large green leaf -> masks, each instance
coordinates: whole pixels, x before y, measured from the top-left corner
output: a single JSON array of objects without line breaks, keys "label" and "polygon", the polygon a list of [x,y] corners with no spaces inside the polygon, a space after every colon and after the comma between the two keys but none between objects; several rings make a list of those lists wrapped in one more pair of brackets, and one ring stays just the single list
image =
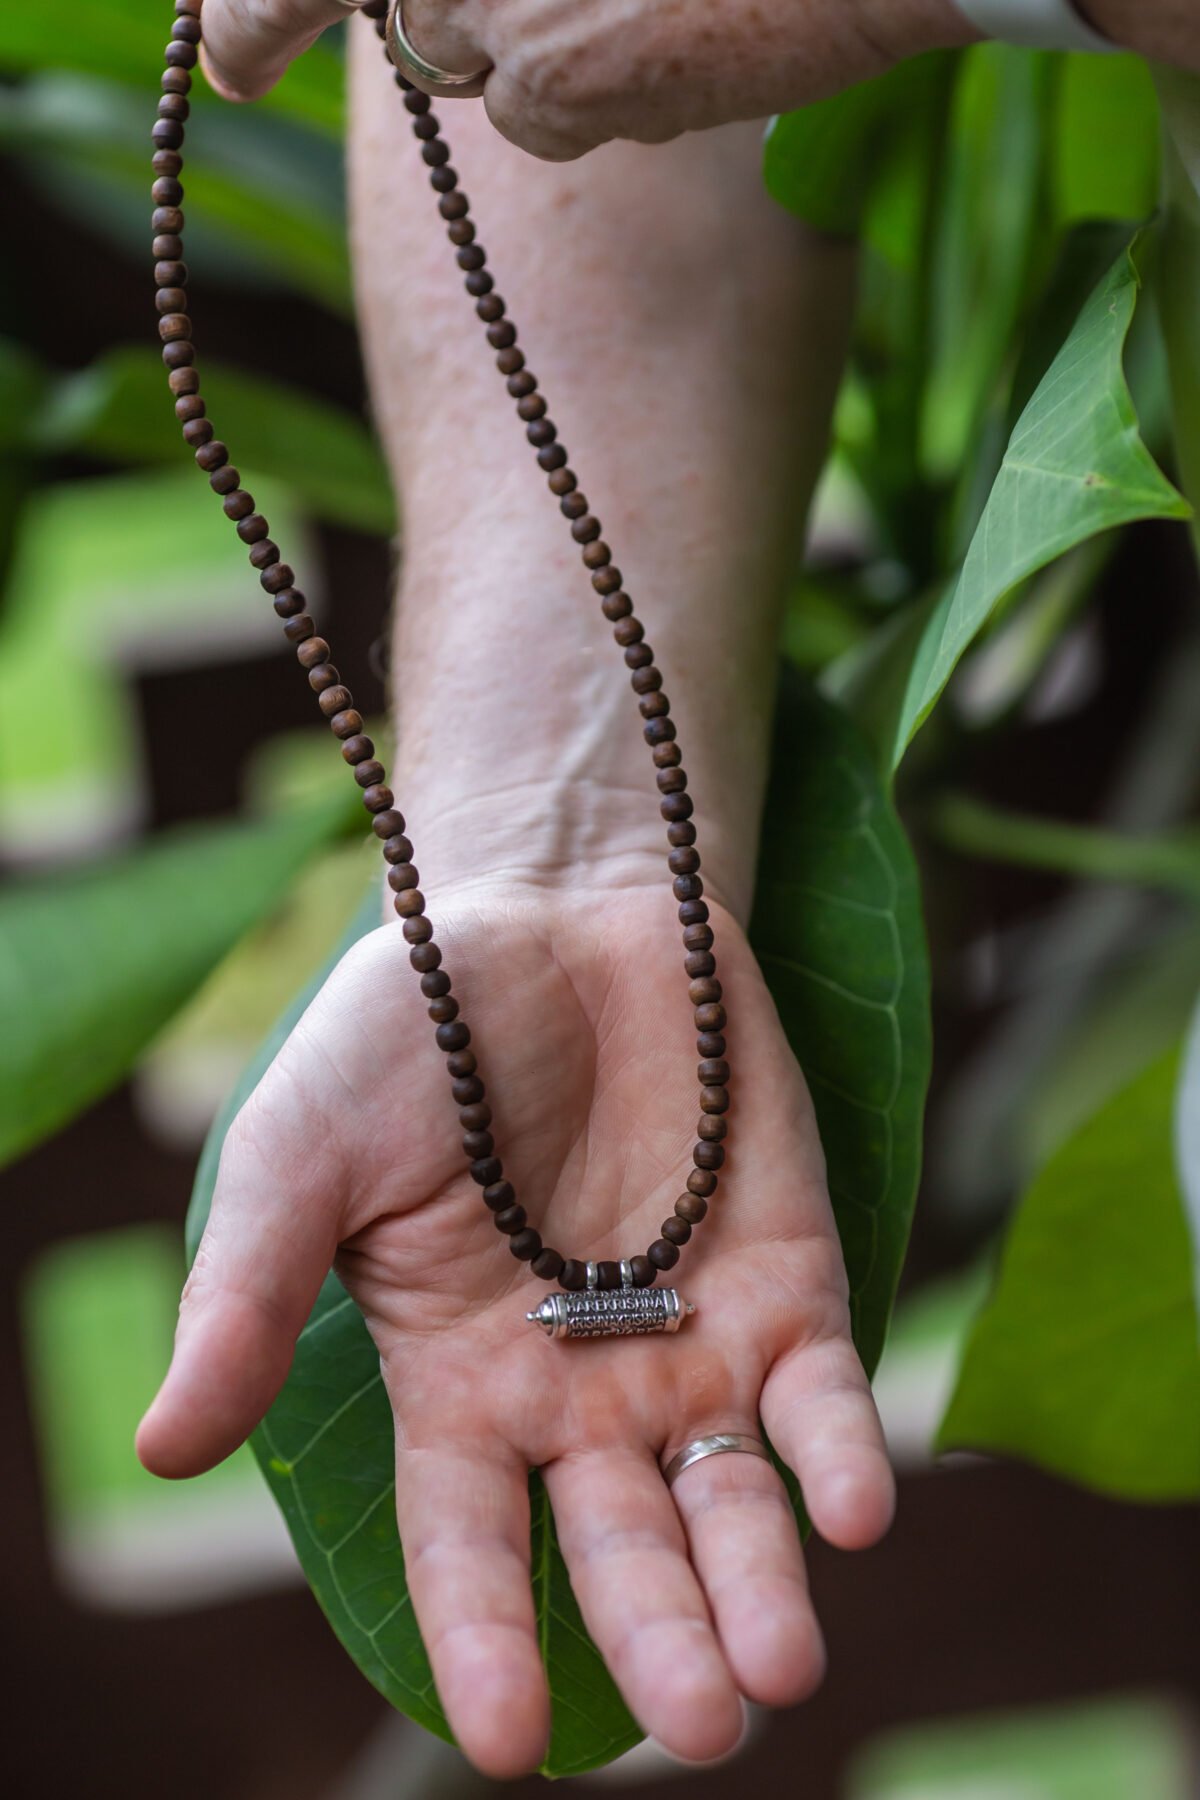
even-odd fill
[{"label": "large green leaf", "polygon": [[[905,1244],[919,1162],[921,1106],[929,1067],[927,972],[912,858],[864,742],[835,707],[806,692],[791,697],[784,708],[754,934],[783,1017],[813,1086],[852,1285],[856,1340],[868,1368],[879,1355]],[[284,1389],[253,1439],[255,1453],[286,1518],[305,1572],[338,1637],[370,1681],[398,1708],[440,1735],[448,1735],[409,1602],[394,1515],[392,1425],[373,1344],[355,1306],[332,1274],[303,1333]],[[545,1492],[535,1477],[532,1486],[532,1566],[541,1640],[554,1704],[554,1730],[545,1772],[559,1777],[607,1763],[640,1735],[583,1627],[557,1545]],[[379,923],[379,897],[373,885],[350,932],[318,979],[279,1022],[213,1127],[199,1169],[188,1223],[192,1255],[210,1208],[222,1141],[232,1120],[320,983],[348,946]]]},{"label": "large green leaf", "polygon": [[[395,525],[392,489],[380,453],[365,423],[337,406],[279,382],[213,361],[205,362],[205,389],[209,411],[247,478],[270,477],[286,485],[314,516],[383,535]],[[113,350],[81,372],[62,381],[33,425],[34,441],[42,450],[78,449],[116,461],[191,461],[171,411],[160,359],[154,349]]]},{"label": "large green leaf", "polygon": [[1024,580],[1075,545],[1106,529],[1145,517],[1189,518],[1191,509],[1158,469],[1141,439],[1122,365],[1122,351],[1141,286],[1131,250],[1126,250],[1092,294],[1017,423],[958,578],[948,586],[923,624],[882,750],[893,769],[934,706],[961,655],[998,606]]},{"label": "large green leaf", "polygon": [[903,1259],[920,1172],[923,1106],[931,1059],[927,960],[916,869],[904,833],[876,771],[867,745],[843,712],[806,689],[789,695],[781,712],[751,938],[813,1095],[848,1273],[856,1345],[869,1372],[878,1360]]},{"label": "large green leaf", "polygon": [[1200,1497],[1200,1363],[1190,1247],[1171,1137],[1178,1054],[1172,1051],[1111,1100],[1051,1158],[1022,1201],[1008,1238],[994,1295],[973,1328],[951,1404],[939,1432],[939,1445],[1017,1455],[1092,1487],[1135,1499],[1168,1501]]},{"label": "large green leaf", "polygon": [[0,894],[0,1162],[7,1161],[44,1138],[116,1084],[128,1072],[140,1052],[245,931],[286,893],[289,882],[313,851],[346,821],[346,804],[341,801],[280,819],[178,829],[106,865],[71,874],[13,881]]}]

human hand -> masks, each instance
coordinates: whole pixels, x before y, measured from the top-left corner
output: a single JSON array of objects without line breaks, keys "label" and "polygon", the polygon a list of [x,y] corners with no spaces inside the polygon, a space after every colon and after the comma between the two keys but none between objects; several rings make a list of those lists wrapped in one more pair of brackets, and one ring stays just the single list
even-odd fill
[{"label": "human hand", "polygon": [[[793,1514],[776,1470],[750,1455],[714,1456],[686,1470],[669,1492],[659,1464],[689,1440],[714,1431],[766,1432],[800,1479],[816,1530],[843,1549],[872,1544],[890,1522],[893,1484],[868,1386],[850,1338],[845,1279],[810,1101],[754,958],[736,922],[712,905],[734,1071],[729,1159],[713,1207],[670,1278],[697,1308],[678,1336],[555,1344],[524,1319],[546,1290],[508,1252],[462,1163],[444,1076],[398,926],[383,926],[343,959],[238,1117],[226,1141],[210,1221],[184,1294],[173,1364],[138,1436],[143,1462],[162,1476],[194,1475],[230,1453],[261,1418],[285,1377],[296,1339],[333,1258],[377,1342],[396,1421],[397,1506],[410,1589],[445,1711],[466,1755],[494,1777],[534,1768],[546,1748],[549,1709],[530,1588],[527,1470],[542,1471],[572,1582],[587,1625],[640,1724],[678,1756],[707,1759],[731,1748],[741,1732],[740,1695],[769,1706],[798,1702],[819,1682],[824,1661]],[[672,903],[665,885],[604,886],[580,890],[496,882],[477,900],[467,888],[429,902],[486,1078],[498,1150],[544,1240],[574,1257],[629,1256],[657,1236],[688,1168],[695,1102],[692,1032]]]},{"label": "human hand", "polygon": [[[564,6],[560,0],[405,0],[405,24],[412,41],[429,61],[453,73],[490,68],[483,99],[495,128],[520,147],[547,160],[568,160],[612,139],[658,142],[739,119],[755,119],[816,100],[882,72],[900,59],[934,47],[970,41],[976,34],[949,0],[790,0],[766,8],[747,0],[686,0],[667,8],[652,0],[596,0]],[[204,66],[212,84],[229,99],[252,99],[271,88],[292,61],[326,28],[348,16],[340,0],[206,0]]]}]

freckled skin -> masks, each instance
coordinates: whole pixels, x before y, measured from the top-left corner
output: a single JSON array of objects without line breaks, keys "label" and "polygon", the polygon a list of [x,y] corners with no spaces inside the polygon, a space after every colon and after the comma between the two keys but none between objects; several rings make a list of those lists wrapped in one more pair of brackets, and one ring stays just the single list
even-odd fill
[{"label": "freckled skin", "polygon": [[[548,1701],[535,1641],[528,1567],[527,1468],[542,1467],[584,1615],[637,1717],[679,1756],[708,1757],[730,1747],[741,1728],[740,1695],[771,1706],[797,1702],[819,1681],[824,1658],[792,1514],[773,1468],[743,1455],[707,1459],[666,1492],[658,1457],[713,1429],[767,1430],[801,1478],[816,1528],[844,1548],[867,1545],[886,1527],[893,1490],[870,1397],[849,1338],[844,1277],[807,1093],[746,942],[775,682],[777,617],[822,455],[850,309],[852,252],[808,235],[762,192],[760,126],[736,124],[660,147],[608,143],[577,164],[538,163],[497,137],[480,105],[441,109],[495,275],[653,643],[679,725],[730,1022],[730,1139],[718,1197],[673,1272],[698,1311],[676,1338],[577,1345],[550,1344],[523,1316],[544,1288],[512,1260],[464,1170],[441,1057],[396,924],[366,940],[338,968],[239,1117],[223,1157],[212,1220],[182,1308],[176,1361],[138,1439],[147,1466],[179,1477],[226,1455],[270,1404],[323,1274],[335,1257],[379,1344],[395,1409],[398,1508],[414,1602],[447,1713],[469,1757],[493,1776],[531,1768],[544,1749]],[[440,943],[480,1053],[497,1144],[533,1224],[565,1253],[596,1257],[644,1251],[681,1193],[698,1124],[696,1053],[653,775],[625,670],[558,510],[525,447],[448,248],[373,32],[351,32],[351,216],[359,311],[374,415],[397,486],[404,556],[394,635],[395,780]],[[208,26],[233,16],[232,0],[206,0]]]}]

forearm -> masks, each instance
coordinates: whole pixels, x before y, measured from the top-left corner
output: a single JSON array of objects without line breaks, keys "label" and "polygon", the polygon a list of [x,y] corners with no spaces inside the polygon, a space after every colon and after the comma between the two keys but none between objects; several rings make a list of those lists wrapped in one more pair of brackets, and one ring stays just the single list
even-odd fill
[{"label": "forearm", "polygon": [[[614,145],[569,168],[541,166],[497,138],[476,105],[440,109],[490,262],[592,509],[599,516],[665,678],[697,808],[707,884],[742,916],[748,911],[773,697],[777,609],[823,449],[849,311],[850,255],[843,247],[818,246],[762,194],[759,128],[735,127],[655,150]],[[400,494],[404,551],[394,637],[396,782],[429,888],[498,873],[574,885],[663,878],[665,846],[654,773],[627,671],[571,536],[529,447],[461,281],[402,108],[366,32],[354,53],[353,229],[363,330],[376,415]]]}]

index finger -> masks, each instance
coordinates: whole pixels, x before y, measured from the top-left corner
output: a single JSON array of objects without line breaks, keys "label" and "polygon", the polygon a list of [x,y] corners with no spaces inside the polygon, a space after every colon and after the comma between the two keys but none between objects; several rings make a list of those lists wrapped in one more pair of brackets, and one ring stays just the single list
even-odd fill
[{"label": "index finger", "polygon": [[[292,61],[310,47],[325,29],[357,12],[368,0],[205,0],[202,16],[203,32],[199,61],[214,91],[230,101],[247,101],[260,97],[276,84]],[[199,0],[194,0],[187,10],[200,17]]]}]

